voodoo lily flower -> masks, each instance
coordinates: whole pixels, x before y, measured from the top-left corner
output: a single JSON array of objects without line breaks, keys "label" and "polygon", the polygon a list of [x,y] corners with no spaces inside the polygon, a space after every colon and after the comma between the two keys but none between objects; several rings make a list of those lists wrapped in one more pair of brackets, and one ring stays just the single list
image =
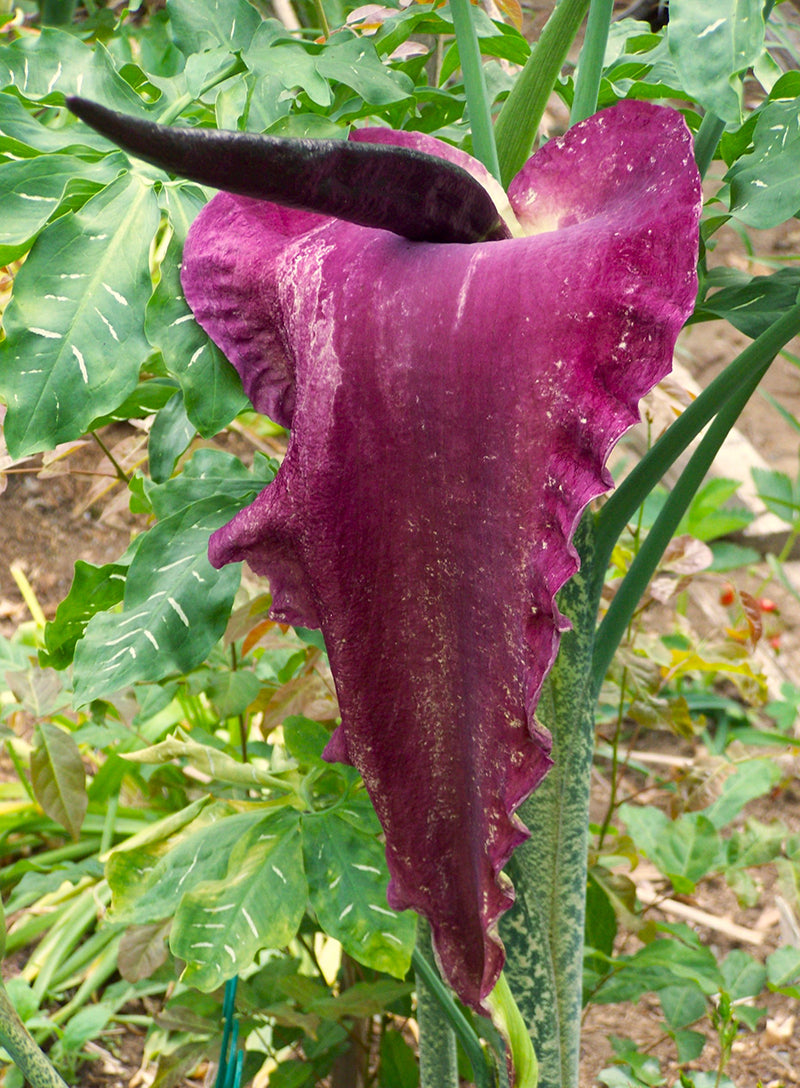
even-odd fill
[{"label": "voodoo lily flower", "polygon": [[[689,134],[678,112],[631,100],[599,113],[538,150],[511,184],[507,198],[476,160],[419,133],[359,130],[336,152],[356,146],[362,167],[388,152],[369,182],[321,158],[282,193],[266,180],[253,135],[237,167],[232,136],[225,165],[210,151],[188,168],[183,153],[148,152],[148,132],[133,150],[242,196],[222,191],[197,217],[185,247],[182,284],[196,318],[235,365],[256,408],[292,430],[286,457],[273,483],[209,542],[214,565],[243,560],[270,581],[275,619],[324,631],[342,714],[325,754],[359,768],[385,831],[392,907],[414,909],[429,919],[442,972],[462,1000],[480,1010],[504,963],[496,920],[514,901],[501,869],[528,833],[513,813],[549,769],[549,736],[534,720],[537,699],[565,626],[553,597],[579,565],[570,539],[582,509],[612,483],[603,463],[616,440],[637,418],[637,401],[669,371],[675,339],[694,302],[700,188]],[[424,167],[426,180],[406,183],[407,172]]]}]

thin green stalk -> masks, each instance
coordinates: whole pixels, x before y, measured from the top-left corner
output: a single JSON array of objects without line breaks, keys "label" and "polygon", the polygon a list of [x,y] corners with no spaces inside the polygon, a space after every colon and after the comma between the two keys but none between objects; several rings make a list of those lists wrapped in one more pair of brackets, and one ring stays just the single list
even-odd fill
[{"label": "thin green stalk", "polygon": [[495,134],[502,181],[505,188],[526,162],[530,155],[547,102],[566,59],[569,50],[589,5],[589,0],[560,0],[550,17],[502,108],[495,124]]},{"label": "thin green stalk", "polygon": [[464,82],[464,86],[472,136],[473,153],[486,167],[495,178],[500,179],[500,172],[487,90],[479,44],[472,17],[470,0],[449,0]]},{"label": "thin green stalk", "polygon": [[604,57],[613,10],[613,0],[591,0],[584,43],[580,54],[579,65],[576,77],[573,103],[570,115],[570,126],[596,113]]},{"label": "thin green stalk", "polygon": [[[436,969],[417,944],[413,954],[412,963],[416,974],[433,996],[463,1048],[472,1066],[473,1077],[476,1088],[490,1088],[491,1076],[486,1057],[478,1037],[467,1019],[456,1004],[451,993],[441,980]],[[423,1082],[424,1088],[433,1088],[434,1083],[429,1076]],[[438,1082],[434,1088],[449,1088],[446,1082]],[[420,1030],[420,1047],[424,1047],[424,1031]],[[456,1071],[455,1085],[458,1080]]]},{"label": "thin green stalk", "polygon": [[725,440],[747,402],[759,384],[762,376],[760,367],[723,404],[669,496],[628,571],[597,632],[593,662],[593,690],[597,693],[625,630],[666,548]]},{"label": "thin green stalk", "polygon": [[754,377],[762,377],[781,348],[800,332],[800,304],[796,304],[747,347],[692,403],[653,446],[610,497],[597,516],[597,537],[595,561],[605,570],[617,540],[641,504],[664,475],[718,411],[723,404]]},{"label": "thin green stalk", "polygon": [[166,125],[173,123],[183,112],[189,106],[209,90],[229,78],[244,71],[246,66],[239,56],[234,61],[220,73],[210,78],[202,85],[196,95],[186,93],[174,101],[158,118],[159,123]]},{"label": "thin green stalk", "polygon": [[701,177],[704,177],[713,159],[715,152],[725,128],[725,122],[721,120],[712,113],[706,113],[695,136],[694,147],[695,160]]},{"label": "thin green stalk", "polygon": [[515,1076],[514,1082],[515,1088],[538,1088],[538,1064],[532,1040],[511,991],[505,975],[501,972],[498,982],[485,1002],[491,1011],[493,1021],[505,1040],[512,1056]]}]

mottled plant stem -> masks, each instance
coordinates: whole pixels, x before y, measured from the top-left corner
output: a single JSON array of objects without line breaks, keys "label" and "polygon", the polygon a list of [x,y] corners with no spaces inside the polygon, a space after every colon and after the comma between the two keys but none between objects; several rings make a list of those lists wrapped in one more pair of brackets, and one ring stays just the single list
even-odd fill
[{"label": "mottled plant stem", "polygon": [[0,983],[0,1042],[27,1081],[35,1088],[69,1088],[60,1076],[24,1026],[4,987]]},{"label": "mottled plant stem", "polygon": [[421,1088],[458,1088],[459,1083],[456,1041],[454,1030],[430,984],[430,975],[424,971],[424,963],[433,971],[430,927],[422,917],[418,922],[415,967],[417,1002],[417,1019],[420,1035],[420,1078]]},{"label": "mottled plant stem", "polygon": [[500,931],[508,952],[505,970],[515,1000],[529,1028],[538,1060],[540,1088],[578,1088],[589,797],[594,738],[594,705],[589,682],[596,615],[602,581],[593,564],[594,524],[591,515],[585,514],[574,540],[583,566],[559,594],[559,604],[574,626],[563,637],[557,661],[544,686],[537,715],[553,736],[554,765],[541,785],[519,811],[520,818],[535,834],[516,851],[507,869],[516,887],[517,903],[500,921]]}]

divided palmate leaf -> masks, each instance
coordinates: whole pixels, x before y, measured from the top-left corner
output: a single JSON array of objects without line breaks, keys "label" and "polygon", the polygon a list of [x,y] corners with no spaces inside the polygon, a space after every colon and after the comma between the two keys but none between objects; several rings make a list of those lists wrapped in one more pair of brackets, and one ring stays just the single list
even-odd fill
[{"label": "divided palmate leaf", "polygon": [[173,672],[185,673],[200,665],[224,631],[241,574],[236,569],[220,572],[210,566],[204,550],[210,532],[221,524],[239,504],[224,495],[194,503],[156,525],[141,542],[128,571],[122,612],[103,612],[93,616],[76,648],[74,674],[75,697],[79,704],[102,698],[134,682],[161,679]]},{"label": "divided palmate leaf", "polygon": [[739,158],[726,175],[731,191],[731,210],[737,218],[749,226],[765,229],[780,225],[800,210],[800,194],[796,180],[800,171],[800,131],[797,124],[800,96],[791,99],[768,102],[760,111],[753,136],[754,148],[752,152]]},{"label": "divided palmate leaf", "polygon": [[46,624],[44,633],[45,647],[40,653],[40,664],[56,669],[66,669],[72,662],[77,642],[83,637],[88,622],[95,614],[112,608],[123,600],[127,568],[119,564],[110,564],[98,568],[79,559],[75,565],[73,581],[68,594],[59,604],[54,619]]},{"label": "divided palmate leaf", "polygon": [[149,246],[160,220],[156,199],[150,186],[131,174],[119,178],[85,204],[79,212],[61,217],[39,236],[29,257],[17,275],[13,297],[4,315],[6,339],[0,347],[0,385],[9,403],[4,432],[9,451],[15,458],[79,438],[93,419],[114,409],[136,386],[140,366],[151,350],[142,332],[142,312],[150,295]]},{"label": "divided palmate leaf", "polygon": [[223,878],[200,883],[182,898],[175,917],[170,939],[171,951],[188,963],[181,980],[203,991],[213,990],[252,963],[259,948],[284,948],[296,935],[305,909],[307,886],[303,868],[299,812],[283,810],[264,820],[241,838],[230,853],[227,873]]},{"label": "divided palmate leaf", "polygon": [[220,804],[210,806],[172,839],[138,848],[112,851],[107,863],[106,873],[113,895],[112,921],[130,924],[147,924],[173,917],[184,895],[201,882],[221,879],[226,874],[231,850],[239,840],[264,818],[264,811],[234,814]]},{"label": "divided palmate leaf", "polygon": [[384,851],[374,835],[366,834],[341,817],[334,808],[303,819],[303,843],[310,902],[324,931],[338,940],[349,955],[367,966],[404,978],[409,968],[415,941],[416,924],[414,916],[409,913],[399,914],[386,906],[386,889],[388,881]]}]

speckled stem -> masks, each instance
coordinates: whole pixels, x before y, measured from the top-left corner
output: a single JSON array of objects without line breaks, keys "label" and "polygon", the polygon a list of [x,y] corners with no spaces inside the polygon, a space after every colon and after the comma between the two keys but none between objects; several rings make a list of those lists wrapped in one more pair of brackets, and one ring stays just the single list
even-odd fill
[{"label": "speckled stem", "polygon": [[68,1088],[66,1082],[62,1079],[25,1027],[18,1015],[4,987],[0,983],[0,1042],[28,1082],[36,1088]]},{"label": "speckled stem", "polygon": [[[422,1088],[458,1088],[459,1082],[455,1033],[435,995],[429,987],[419,970],[416,970],[417,1018],[420,1034],[420,1075]],[[417,933],[417,950],[429,963],[433,957],[430,928],[426,920],[419,918]]]},{"label": "speckled stem", "polygon": [[590,774],[594,741],[594,707],[590,694],[591,658],[599,592],[603,579],[595,579],[591,559],[594,527],[592,518],[585,514],[574,541],[581,556],[582,568],[561,591],[558,604],[573,623],[573,630],[564,635],[558,659],[544,686],[537,717],[552,732],[554,765],[544,782],[518,812],[533,834],[517,851],[507,869],[518,892],[515,907],[501,919],[500,927],[507,954],[505,971],[514,997],[530,1029],[539,1063],[539,1088],[577,1088],[580,1030]]}]

